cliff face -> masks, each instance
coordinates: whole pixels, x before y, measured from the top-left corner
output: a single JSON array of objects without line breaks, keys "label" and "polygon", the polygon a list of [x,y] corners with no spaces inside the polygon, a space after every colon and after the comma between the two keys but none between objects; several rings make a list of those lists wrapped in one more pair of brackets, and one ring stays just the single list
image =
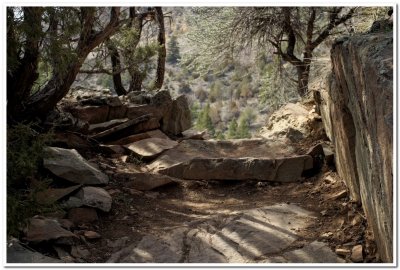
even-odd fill
[{"label": "cliff face", "polygon": [[338,173],[346,182],[352,199],[361,203],[366,214],[368,222],[372,228],[377,245],[379,254],[383,262],[392,262],[393,228],[393,163],[393,32],[385,33],[367,34],[340,40],[335,43],[331,51],[331,57],[333,68],[332,74],[328,75],[327,87],[320,92],[319,106],[327,134],[334,144],[336,152],[335,160]]}]

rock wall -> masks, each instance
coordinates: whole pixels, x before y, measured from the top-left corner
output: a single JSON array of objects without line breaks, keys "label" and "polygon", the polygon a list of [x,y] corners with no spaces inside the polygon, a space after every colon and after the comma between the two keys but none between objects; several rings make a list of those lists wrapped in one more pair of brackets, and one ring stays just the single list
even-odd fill
[{"label": "rock wall", "polygon": [[319,97],[319,107],[327,135],[332,140],[336,151],[335,160],[338,173],[346,182],[350,192],[351,199],[361,203],[366,214],[368,223],[372,228],[378,248],[378,252],[383,262],[393,262],[393,256],[393,158],[393,31],[354,36],[336,41],[331,50],[331,56],[333,71],[327,78],[326,89],[321,89]]}]

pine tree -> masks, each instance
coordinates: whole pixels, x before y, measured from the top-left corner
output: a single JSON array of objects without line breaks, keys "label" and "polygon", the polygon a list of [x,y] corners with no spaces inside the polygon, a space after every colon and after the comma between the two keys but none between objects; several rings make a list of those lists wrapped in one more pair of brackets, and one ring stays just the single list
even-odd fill
[{"label": "pine tree", "polygon": [[168,49],[167,59],[166,59],[168,63],[173,64],[174,64],[178,63],[181,58],[178,44],[177,39],[178,38],[174,35],[173,35],[168,43],[167,47]]},{"label": "pine tree", "polygon": [[232,119],[229,125],[227,132],[227,138],[229,139],[233,139],[237,138],[237,134],[238,126],[236,119]]}]

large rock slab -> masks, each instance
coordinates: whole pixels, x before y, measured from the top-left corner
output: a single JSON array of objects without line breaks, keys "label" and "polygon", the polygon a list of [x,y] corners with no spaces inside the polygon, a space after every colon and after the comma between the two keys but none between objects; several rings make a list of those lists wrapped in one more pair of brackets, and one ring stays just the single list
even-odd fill
[{"label": "large rock slab", "polygon": [[28,249],[24,247],[15,239],[12,239],[7,245],[7,263],[39,263],[37,264],[46,263],[62,263],[63,261],[53,258],[44,255],[38,252],[33,251]]},{"label": "large rock slab", "polygon": [[45,149],[47,156],[44,160],[44,167],[50,170],[54,174],[66,180],[79,184],[86,184],[90,185],[107,184],[109,180],[108,176],[103,173],[86,161],[76,150],[72,149],[67,149],[52,147],[48,147]]},{"label": "large rock slab", "polygon": [[43,204],[51,204],[59,200],[75,191],[81,187],[81,185],[76,185],[71,187],[65,188],[49,188],[45,190],[41,191],[36,194],[36,199],[38,203]]},{"label": "large rock slab", "polygon": [[80,199],[84,205],[92,207],[97,208],[105,212],[109,212],[111,209],[112,199],[108,192],[105,190],[101,188],[95,187],[84,187],[77,193],[76,197]]},{"label": "large rock slab", "polygon": [[80,105],[69,108],[69,112],[75,117],[82,120],[86,121],[91,124],[95,124],[103,122],[106,122],[108,119],[109,110],[109,106],[108,105],[98,106],[83,106]]},{"label": "large rock slab", "polygon": [[337,170],[348,186],[351,199],[362,203],[368,222],[372,229],[381,259],[385,262],[393,262],[393,31],[371,34],[359,35],[341,39],[336,41],[331,51],[333,73],[328,76],[325,89],[320,92],[319,105],[325,128],[335,147],[335,161]]},{"label": "large rock slab", "polygon": [[185,140],[179,144],[176,148],[169,150],[148,166],[150,171],[156,172],[183,179],[198,180],[202,179],[207,180],[253,180],[268,181],[291,182],[298,181],[301,177],[303,171],[313,168],[313,160],[311,156],[307,155],[296,155],[288,151],[289,146],[263,140],[247,140],[213,141]]},{"label": "large rock slab", "polygon": [[39,243],[40,242],[54,240],[58,240],[59,243],[66,244],[72,244],[79,238],[75,234],[63,228],[57,220],[48,218],[40,217],[34,217],[29,220],[28,226],[26,230],[26,235],[25,239],[29,242]]},{"label": "large rock slab", "polygon": [[318,256],[318,252],[323,251],[324,256],[319,256],[319,261],[325,262],[340,262],[331,256],[336,256],[332,251],[328,253],[329,247],[322,243],[312,243],[302,249],[289,248],[301,237],[296,232],[307,227],[315,218],[314,214],[293,204],[279,204],[271,206],[234,212],[230,216],[222,215],[217,215],[202,221],[196,221],[185,226],[167,230],[161,235],[146,235],[137,243],[131,245],[113,254],[107,262],[112,263],[252,263],[261,262],[267,258],[275,257],[279,253],[286,254],[285,250],[292,250],[294,255],[302,255],[294,258],[291,252],[283,262],[310,262],[310,258]]},{"label": "large rock slab", "polygon": [[149,139],[144,139],[125,146],[128,149],[136,155],[142,158],[146,159],[150,159],[154,158],[159,155],[163,152],[169,149],[176,147],[178,143],[174,141],[169,139],[155,138],[147,138]]}]

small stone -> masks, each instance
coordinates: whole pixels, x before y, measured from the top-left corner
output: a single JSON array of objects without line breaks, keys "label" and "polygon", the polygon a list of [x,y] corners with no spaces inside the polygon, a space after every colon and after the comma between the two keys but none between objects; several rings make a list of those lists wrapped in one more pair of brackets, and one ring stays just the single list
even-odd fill
[{"label": "small stone", "polygon": [[350,258],[353,262],[360,263],[358,262],[363,262],[363,249],[362,245],[357,245],[355,246],[354,246],[351,253],[352,253]]},{"label": "small stone", "polygon": [[86,258],[90,256],[92,254],[88,250],[82,247],[78,246],[72,246],[71,251],[71,255],[76,258],[80,259],[82,258]]},{"label": "small stone", "polygon": [[83,204],[82,200],[74,196],[70,196],[67,201],[63,202],[61,205],[62,208],[66,209],[77,208],[83,205]]},{"label": "small stone", "polygon": [[327,210],[324,210],[319,213],[323,216],[326,216],[327,214]]},{"label": "small stone", "polygon": [[74,225],[74,224],[71,220],[67,219],[58,219],[58,221],[61,226],[62,227],[68,230],[72,230],[71,229]]},{"label": "small stone", "polygon": [[328,184],[332,184],[336,182],[332,176],[330,175],[329,175],[324,178],[324,182]]},{"label": "small stone", "polygon": [[333,236],[333,233],[331,232],[328,232],[324,233],[320,236],[323,238],[329,238]]},{"label": "small stone", "polygon": [[329,196],[328,195],[328,199],[333,200],[335,200],[343,198],[347,196],[347,190],[341,190],[343,191],[339,191]]},{"label": "small stone", "polygon": [[336,254],[342,256],[347,256],[351,254],[351,251],[347,249],[341,248],[336,248],[335,251]]},{"label": "small stone", "polygon": [[86,231],[85,230],[84,235],[87,239],[97,239],[101,238],[101,235],[99,233],[92,231]]},{"label": "small stone", "polygon": [[356,215],[351,222],[351,223],[352,226],[356,226],[362,223],[363,219],[360,215]]}]

